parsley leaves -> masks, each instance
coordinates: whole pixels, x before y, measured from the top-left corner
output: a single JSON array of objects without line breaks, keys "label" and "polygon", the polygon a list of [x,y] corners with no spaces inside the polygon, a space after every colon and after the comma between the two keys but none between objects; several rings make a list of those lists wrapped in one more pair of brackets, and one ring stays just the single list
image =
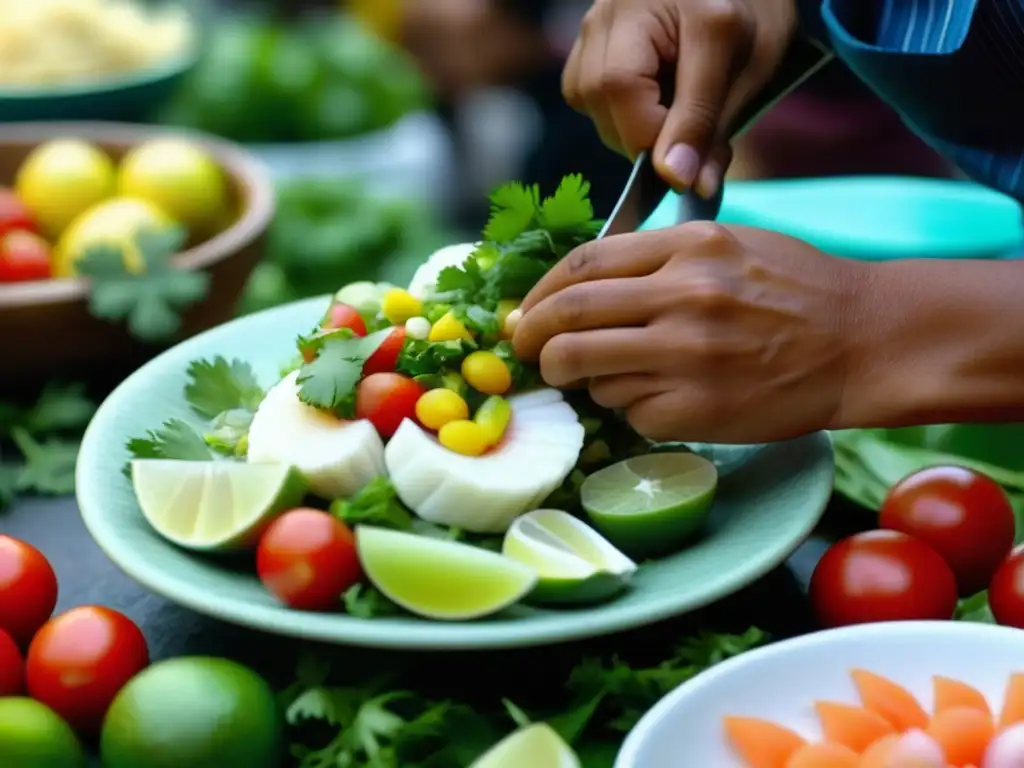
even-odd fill
[{"label": "parsley leaves", "polygon": [[339,412],[342,417],[350,417],[356,385],[361,377],[364,364],[392,333],[393,328],[386,328],[363,337],[359,337],[348,334],[330,334],[322,338],[315,358],[301,367],[298,374],[299,398],[306,404],[324,410]]},{"label": "parsley leaves", "polygon": [[77,263],[79,273],[91,279],[89,307],[94,317],[113,322],[126,321],[128,329],[136,338],[146,342],[159,342],[173,336],[180,328],[182,311],[204,298],[208,290],[209,276],[204,273],[179,269],[172,264],[171,257],[178,253],[185,243],[186,233],[181,227],[164,230],[148,230],[138,233],[135,243],[143,267],[138,271],[130,270],[125,264],[123,248],[111,245],[99,245],[88,250]]}]

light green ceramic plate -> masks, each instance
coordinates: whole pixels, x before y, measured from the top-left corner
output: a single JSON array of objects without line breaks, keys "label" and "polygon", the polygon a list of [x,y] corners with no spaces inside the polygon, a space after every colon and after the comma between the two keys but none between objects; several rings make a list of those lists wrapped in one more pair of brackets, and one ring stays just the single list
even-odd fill
[{"label": "light green ceramic plate", "polygon": [[707,535],[687,550],[639,569],[629,593],[606,605],[570,610],[548,610],[518,606],[494,617],[469,623],[443,623],[403,617],[366,620],[341,615],[301,613],[280,607],[251,573],[224,569],[217,562],[179,550],[159,537],[144,521],[122,469],[127,458],[125,442],[172,417],[193,419],[182,394],[188,362],[217,355],[249,361],[266,384],[274,382],[279,366],[289,358],[296,337],[318,321],[327,298],[299,302],[239,319],[185,342],[157,357],[126,380],[103,404],[86,433],[77,466],[77,496],[85,524],[101,548],[127,574],[152,591],[200,613],[270,632],[335,643],[389,648],[442,649],[493,648],[547,644],[620,631],[690,611],[733,593],[782,563],[813,529],[825,508],[833,483],[833,463],[830,439],[821,433],[764,449],[753,462],[722,483]]}]

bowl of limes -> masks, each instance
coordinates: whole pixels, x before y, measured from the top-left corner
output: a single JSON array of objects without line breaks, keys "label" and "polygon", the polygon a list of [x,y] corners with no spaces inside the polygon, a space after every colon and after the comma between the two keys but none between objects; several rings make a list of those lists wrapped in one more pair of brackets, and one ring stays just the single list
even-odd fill
[{"label": "bowl of limes", "polygon": [[21,123],[0,127],[0,338],[4,338],[4,390],[32,389],[50,378],[124,374],[162,348],[231,318],[246,281],[261,254],[266,230],[273,217],[275,197],[270,179],[261,163],[239,147],[198,133],[111,123]]}]

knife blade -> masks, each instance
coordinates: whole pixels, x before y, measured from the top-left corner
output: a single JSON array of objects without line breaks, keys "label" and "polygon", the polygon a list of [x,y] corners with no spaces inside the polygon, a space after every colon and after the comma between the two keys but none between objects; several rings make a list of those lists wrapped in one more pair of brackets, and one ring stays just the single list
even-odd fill
[{"label": "knife blade", "polygon": [[[765,113],[834,58],[832,52],[810,40],[796,39],[790,47],[774,77],[746,107],[735,120],[730,136],[735,139],[748,129]],[[644,151],[637,156],[623,190],[612,212],[597,236],[598,239],[611,235],[633,232],[652,214],[671,189],[656,171],[650,151]],[[681,223],[700,220],[715,220],[721,205],[724,189],[724,183],[711,199],[705,200],[690,189],[681,194]],[[662,81],[662,104],[670,105],[674,89],[674,75],[667,74]]]}]

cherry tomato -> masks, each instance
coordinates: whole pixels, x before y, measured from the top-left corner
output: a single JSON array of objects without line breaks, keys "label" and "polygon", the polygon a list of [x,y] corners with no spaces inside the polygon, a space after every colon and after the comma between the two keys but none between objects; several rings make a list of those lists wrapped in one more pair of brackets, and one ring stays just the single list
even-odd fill
[{"label": "cherry tomato", "polygon": [[368,419],[374,425],[381,436],[387,438],[394,434],[404,419],[415,419],[415,405],[424,390],[416,381],[396,373],[375,373],[363,379],[356,388],[356,417]]},{"label": "cherry tomato", "polygon": [[391,333],[365,362],[362,373],[364,377],[377,373],[391,373],[395,371],[397,360],[405,342],[406,334],[404,327],[397,327]]},{"label": "cherry tomato", "polygon": [[989,605],[996,621],[1002,625],[1024,629],[1024,545],[1014,549],[996,571],[988,587],[988,595]]},{"label": "cherry tomato", "polygon": [[0,630],[0,698],[7,696],[18,696],[24,692],[24,662],[20,650],[12,637],[5,630]]},{"label": "cherry tomato", "polygon": [[26,231],[16,230],[0,237],[0,282],[17,282],[49,279],[51,275],[51,252],[49,244],[40,236]]},{"label": "cherry tomato", "polygon": [[961,595],[971,595],[986,588],[993,575],[1012,548],[1015,534],[1015,519],[1012,507],[1003,489],[987,476],[959,466],[935,466],[913,473],[895,485],[883,503],[880,515],[880,527],[903,532],[931,545],[950,565],[956,577]]},{"label": "cherry tomato", "polygon": [[72,609],[52,619],[39,631],[29,647],[26,662],[28,695],[54,710],[82,734],[93,734],[98,731],[106,712],[116,695],[129,680],[149,664],[149,655],[146,640],[140,629],[127,616],[106,607],[85,606]]},{"label": "cherry tomato", "polygon": [[5,535],[0,535],[0,629],[5,630],[22,647],[26,647],[35,633],[51,616],[57,601],[58,588],[56,575],[46,558],[37,549],[26,543]]},{"label": "cherry tomato", "polygon": [[324,511],[310,508],[297,508],[286,513],[271,523],[261,538],[257,551],[257,572],[264,586],[283,603],[298,610],[323,611],[338,608],[343,593],[362,578],[362,572],[352,531],[343,523]]},{"label": "cherry tomato", "polygon": [[826,627],[885,621],[924,619],[951,619],[957,604],[957,588],[952,570],[939,554],[926,543],[896,531],[880,530],[855,535],[838,542],[828,549],[813,572],[810,584],[810,598],[819,623]]},{"label": "cherry tomato", "polygon": [[368,333],[365,322],[356,309],[349,305],[341,303],[336,303],[331,306],[323,323],[323,329],[335,330],[346,328],[350,329],[356,336],[364,336]]},{"label": "cherry tomato", "polygon": [[0,188],[0,236],[12,231],[19,230],[38,233],[38,227],[30,211],[12,190],[5,188]]}]

